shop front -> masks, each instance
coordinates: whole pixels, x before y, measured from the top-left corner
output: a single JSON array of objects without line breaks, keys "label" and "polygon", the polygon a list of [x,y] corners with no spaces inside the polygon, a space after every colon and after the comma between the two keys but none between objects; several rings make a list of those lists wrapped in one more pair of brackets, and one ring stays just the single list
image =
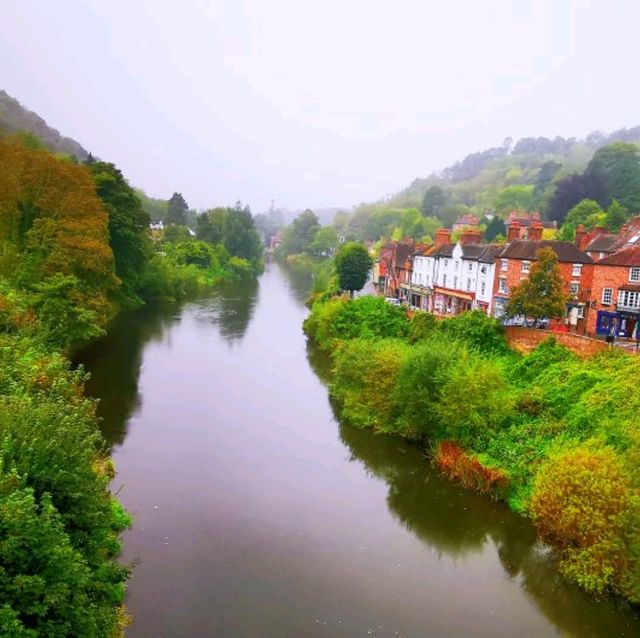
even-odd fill
[{"label": "shop front", "polygon": [[599,311],[597,315],[596,332],[599,335],[606,336],[611,334],[612,328],[615,332],[617,338],[630,338],[635,336],[636,332],[636,328],[640,319],[640,312],[635,312],[626,310],[614,311],[616,312],[606,311]]},{"label": "shop front", "polygon": [[412,308],[414,309],[428,311],[429,309],[429,300],[432,292],[431,288],[414,284],[406,283],[401,283],[400,288],[401,300]]},{"label": "shop front", "polygon": [[434,287],[434,313],[447,316],[454,316],[472,309],[475,297],[475,293],[468,293],[440,287]]}]

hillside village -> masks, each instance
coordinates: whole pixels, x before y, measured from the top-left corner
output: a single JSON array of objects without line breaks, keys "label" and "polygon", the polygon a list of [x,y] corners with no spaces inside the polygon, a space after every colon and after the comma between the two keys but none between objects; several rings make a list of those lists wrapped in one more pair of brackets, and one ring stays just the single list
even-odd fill
[{"label": "hillside village", "polygon": [[551,247],[556,256],[567,300],[565,315],[561,321],[552,322],[553,329],[591,336],[606,336],[614,332],[617,337],[630,338],[635,336],[640,318],[640,216],[628,220],[617,233],[608,233],[601,226],[589,231],[579,224],[574,241],[543,239],[544,224],[537,215],[514,213],[508,217],[506,244],[484,243],[480,229],[469,226],[460,231],[458,241],[452,242],[452,229],[437,229],[432,245],[424,246],[411,240],[391,241],[383,244],[374,267],[374,287],[377,293],[413,309],[426,311],[439,316],[454,316],[469,310],[480,310],[491,316],[505,319],[505,306],[514,287],[527,277],[538,250]]}]

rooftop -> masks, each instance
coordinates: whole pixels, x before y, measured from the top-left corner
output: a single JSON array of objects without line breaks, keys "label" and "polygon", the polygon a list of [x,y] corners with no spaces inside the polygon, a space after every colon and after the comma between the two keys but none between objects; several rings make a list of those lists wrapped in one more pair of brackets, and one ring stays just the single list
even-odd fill
[{"label": "rooftop", "polygon": [[592,263],[593,261],[587,254],[579,249],[574,242],[548,240],[534,241],[515,239],[508,244],[498,255],[503,258],[527,260],[530,261],[535,261],[537,251],[543,248],[551,248],[557,256],[559,262],[564,263]]}]

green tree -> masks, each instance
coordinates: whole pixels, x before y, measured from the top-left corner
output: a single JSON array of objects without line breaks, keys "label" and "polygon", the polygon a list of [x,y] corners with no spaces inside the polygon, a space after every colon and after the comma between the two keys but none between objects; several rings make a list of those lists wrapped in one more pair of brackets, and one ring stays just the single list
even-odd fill
[{"label": "green tree", "polygon": [[561,318],[565,312],[567,298],[563,291],[563,285],[556,254],[552,249],[547,247],[536,251],[536,261],[531,265],[528,277],[511,290],[506,309],[507,316],[522,315],[536,319],[549,318]]},{"label": "green tree", "polygon": [[233,208],[229,208],[224,219],[223,232],[223,242],[230,255],[248,260],[256,266],[261,260],[263,252],[263,245],[259,235],[255,228],[253,218],[250,210],[248,206],[242,206],[241,202],[237,202]]},{"label": "green tree", "polygon": [[606,224],[606,215],[600,206],[596,201],[589,199],[584,199],[570,210],[565,219],[565,222],[560,232],[560,239],[570,241],[574,239],[577,226],[582,223],[589,231],[597,226]]},{"label": "green tree", "polygon": [[532,210],[535,206],[534,185],[512,185],[500,190],[494,201],[494,207],[497,212],[501,213],[508,212],[512,210]]},{"label": "green tree", "polygon": [[225,225],[228,212],[228,209],[224,207],[217,207],[198,216],[196,223],[196,232],[198,239],[214,244],[220,243],[224,242]]},{"label": "green tree", "polygon": [[148,229],[150,220],[148,214],[143,210],[140,199],[126,181],[121,172],[111,163],[92,161],[88,166],[96,186],[97,193],[102,201],[109,218],[109,230],[110,244],[114,257],[116,274],[122,280],[121,297],[124,302],[137,302],[138,298],[139,281],[148,258],[149,248]]},{"label": "green tree", "polygon": [[612,231],[618,231],[629,217],[628,209],[621,204],[617,199],[613,199],[606,212],[606,224],[608,229]]},{"label": "green tree", "polygon": [[187,215],[189,208],[181,193],[174,192],[168,203],[168,207],[166,220],[167,224],[182,225],[187,225]]},{"label": "green tree", "polygon": [[447,202],[447,195],[440,186],[433,185],[427,189],[423,197],[421,207],[421,211],[424,216],[439,216],[439,213],[442,208]]},{"label": "green tree", "polygon": [[316,233],[314,238],[310,246],[310,250],[312,254],[319,257],[324,256],[332,256],[338,248],[339,244],[339,238],[336,230],[332,227],[321,227]]},{"label": "green tree", "polygon": [[316,233],[320,228],[320,224],[318,218],[310,209],[306,209],[304,212],[297,216],[289,226],[285,229],[280,247],[280,253],[284,255],[301,254],[310,251],[310,247]]},{"label": "green tree", "polygon": [[490,242],[494,241],[498,236],[507,236],[507,231],[506,226],[504,221],[501,217],[495,216],[489,222],[486,227],[485,234],[485,239]]},{"label": "green tree", "polygon": [[336,256],[335,261],[340,289],[347,290],[353,295],[354,291],[362,289],[367,281],[370,271],[373,265],[373,260],[365,247],[358,243],[354,242],[350,242],[343,245]]},{"label": "green tree", "polygon": [[599,201],[601,205],[608,206],[615,198],[626,208],[634,213],[640,211],[640,151],[637,144],[617,142],[600,148],[596,151],[587,168],[585,175],[589,177],[596,177],[602,180],[604,187],[604,197]]}]

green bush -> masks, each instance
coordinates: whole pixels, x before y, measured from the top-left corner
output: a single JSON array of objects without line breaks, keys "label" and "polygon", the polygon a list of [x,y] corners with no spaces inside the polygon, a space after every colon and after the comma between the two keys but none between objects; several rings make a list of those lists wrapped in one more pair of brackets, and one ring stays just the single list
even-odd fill
[{"label": "green bush", "polygon": [[478,310],[470,312],[466,312],[452,318],[446,319],[440,323],[441,332],[448,337],[464,341],[470,346],[486,353],[497,354],[508,354],[509,348],[504,333],[504,328],[498,320],[487,316],[484,312]]},{"label": "green bush", "polygon": [[347,301],[342,298],[334,298],[325,302],[318,302],[313,305],[311,313],[305,322],[304,327],[306,334],[325,349],[330,349],[339,341],[354,339],[365,339],[405,337],[409,330],[409,321],[403,309],[389,304],[380,297],[364,296],[357,299]]},{"label": "green bush", "polygon": [[355,339],[345,343],[342,349],[336,353],[334,381],[331,385],[332,394],[340,406],[341,416],[348,422],[359,427],[371,427],[387,431],[393,430],[394,407],[389,398],[395,387],[401,366],[409,353],[409,346],[402,341],[394,339],[371,340],[363,339]]},{"label": "green bush", "polygon": [[541,468],[534,482],[531,509],[536,526],[544,539],[559,550],[561,558],[561,570],[587,590],[597,593],[608,591],[623,591],[636,602],[640,601],[636,596],[640,579],[638,555],[634,556],[630,549],[638,539],[639,525],[638,490],[634,489],[624,467],[615,451],[595,442],[561,451],[551,456]]}]

